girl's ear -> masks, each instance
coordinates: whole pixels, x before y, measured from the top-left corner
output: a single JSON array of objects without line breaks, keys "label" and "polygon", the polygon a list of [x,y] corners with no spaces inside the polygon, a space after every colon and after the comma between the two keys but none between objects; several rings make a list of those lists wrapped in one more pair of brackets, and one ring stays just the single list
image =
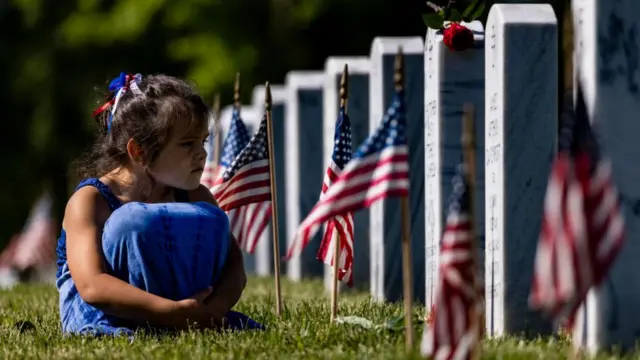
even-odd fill
[{"label": "girl's ear", "polygon": [[145,166],[144,153],[141,147],[132,139],[130,139],[127,144],[127,150],[129,157],[132,162],[132,163],[137,164],[141,166]]}]

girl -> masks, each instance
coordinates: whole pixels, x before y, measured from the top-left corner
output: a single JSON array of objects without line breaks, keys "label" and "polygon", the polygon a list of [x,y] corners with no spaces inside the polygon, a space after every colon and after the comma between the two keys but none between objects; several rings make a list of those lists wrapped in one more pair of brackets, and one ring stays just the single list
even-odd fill
[{"label": "girl", "polygon": [[79,164],[80,173],[85,177],[67,203],[57,250],[57,286],[60,296],[60,314],[63,333],[120,334],[132,335],[137,328],[148,326],[155,329],[217,328],[223,326],[235,328],[263,328],[244,315],[229,311],[239,299],[246,284],[243,256],[235,240],[230,236],[228,219],[205,186],[200,185],[206,154],[203,143],[207,137],[209,110],[200,96],[183,81],[164,75],[153,76],[129,75],[123,73],[109,84],[110,100],[93,113],[104,130],[91,151]]}]

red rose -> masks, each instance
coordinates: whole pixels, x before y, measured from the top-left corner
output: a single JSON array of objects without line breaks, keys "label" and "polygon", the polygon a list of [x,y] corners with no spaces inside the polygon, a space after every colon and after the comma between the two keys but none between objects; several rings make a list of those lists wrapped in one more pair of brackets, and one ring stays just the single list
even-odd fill
[{"label": "red rose", "polygon": [[443,32],[444,38],[444,44],[451,50],[462,51],[472,47],[474,43],[474,39],[472,31],[466,27],[454,22],[449,25]]}]

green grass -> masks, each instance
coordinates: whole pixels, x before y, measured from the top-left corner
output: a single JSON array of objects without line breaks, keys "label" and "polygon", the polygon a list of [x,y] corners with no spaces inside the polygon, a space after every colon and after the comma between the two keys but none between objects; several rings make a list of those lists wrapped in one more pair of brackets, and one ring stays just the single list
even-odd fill
[{"label": "green grass", "polygon": [[[294,284],[284,281],[282,285],[285,308],[282,318],[275,317],[273,279],[252,278],[237,310],[245,313],[268,326],[268,331],[235,333],[187,332],[178,335],[161,337],[139,336],[131,343],[124,338],[63,337],[60,332],[57,292],[54,287],[42,285],[21,285],[10,290],[0,291],[0,359],[39,358],[117,358],[172,359],[193,358],[224,359],[269,359],[273,358],[294,359],[420,359],[418,349],[423,324],[416,325],[417,334],[416,349],[410,353],[405,352],[403,332],[391,330],[372,330],[353,325],[330,325],[329,320],[329,300],[318,280]],[[501,340],[485,341],[483,345],[483,359],[566,359],[568,345],[556,339],[521,340],[516,337]],[[380,304],[372,302],[367,294],[343,294],[339,301],[339,316],[354,315],[364,317],[380,325],[402,313],[402,304]],[[28,320],[36,326],[31,329],[15,325]],[[415,306],[415,312],[418,317],[425,309]],[[612,357],[603,355],[602,359]]]}]

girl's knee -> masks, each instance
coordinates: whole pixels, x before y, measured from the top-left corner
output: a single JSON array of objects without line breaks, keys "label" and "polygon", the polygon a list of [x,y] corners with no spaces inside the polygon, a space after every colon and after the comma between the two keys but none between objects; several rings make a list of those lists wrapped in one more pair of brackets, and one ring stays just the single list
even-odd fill
[{"label": "girl's knee", "polygon": [[226,213],[211,205],[203,203],[142,204],[138,203],[128,203],[112,213],[104,227],[102,248],[109,271],[121,278],[140,285],[149,291],[157,288],[160,293],[169,293],[177,289],[179,293],[200,290],[211,283],[213,275],[220,272],[225,263],[231,240],[229,234],[229,223]]},{"label": "girl's knee", "polygon": [[138,203],[128,203],[113,212],[104,225],[102,237],[102,244],[105,254],[111,251],[115,251],[126,245],[130,245],[132,241],[140,237],[134,235],[148,233],[154,226],[152,217],[144,208],[144,204]]}]

